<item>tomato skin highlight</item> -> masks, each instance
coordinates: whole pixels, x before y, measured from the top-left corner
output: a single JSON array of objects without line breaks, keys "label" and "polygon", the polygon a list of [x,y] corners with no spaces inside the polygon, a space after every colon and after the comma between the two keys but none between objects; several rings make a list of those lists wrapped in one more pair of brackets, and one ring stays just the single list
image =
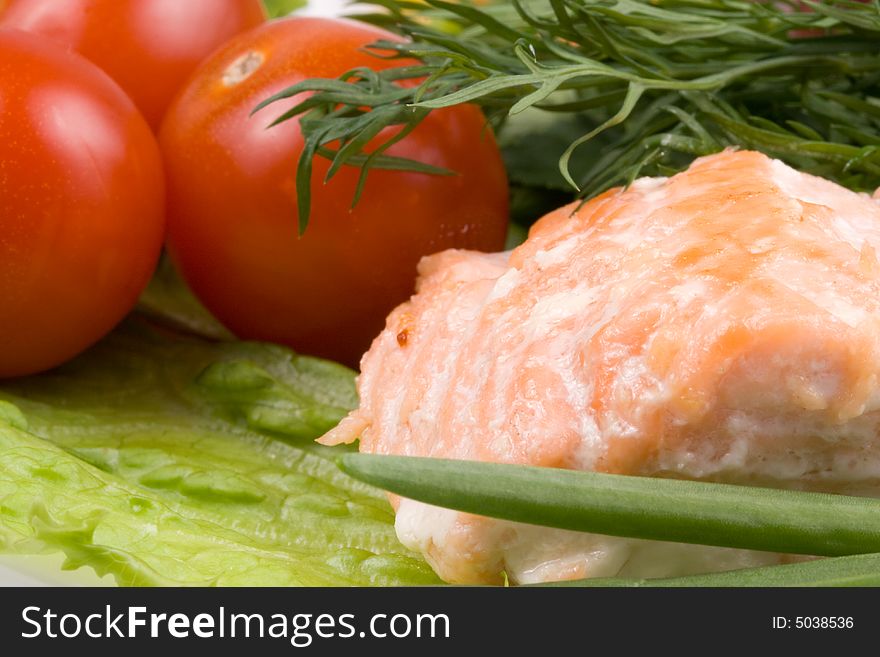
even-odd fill
[{"label": "tomato skin highlight", "polygon": [[19,31],[0,30],[0,378],[45,371],[76,355],[112,329],[133,306],[155,267],[164,235],[164,183],[159,151],[152,132],[126,94],[101,70],[76,54],[69,53],[48,41]]},{"label": "tomato skin highlight", "polygon": [[20,29],[49,38],[80,53],[106,71],[130,95],[153,128],[157,130],[164,113],[177,91],[200,62],[228,39],[265,21],[265,10],[259,0],[9,0],[5,7],[0,2],[0,27]]},{"label": "tomato skin highlight", "polygon": [[508,187],[500,152],[480,110],[469,105],[435,112],[389,153],[450,169],[458,175],[446,177],[395,171],[371,170],[361,201],[352,209],[359,169],[345,166],[327,185],[323,182],[330,163],[317,158],[312,183],[312,210],[307,231],[299,238],[294,170],[304,144],[297,120],[267,129],[268,124],[296,101],[272,104],[251,116],[252,109],[268,96],[308,77],[335,77],[360,65],[380,69],[403,64],[371,56],[362,49],[380,38],[396,38],[381,30],[349,21],[298,17],[269,23],[231,41],[200,68],[169,110],[160,135],[168,182],[169,249],[180,271],[204,304],[238,337],[279,342],[300,351],[356,365],[392,309],[413,293],[417,263],[422,256],[449,248],[500,250],[504,246],[508,217]]}]

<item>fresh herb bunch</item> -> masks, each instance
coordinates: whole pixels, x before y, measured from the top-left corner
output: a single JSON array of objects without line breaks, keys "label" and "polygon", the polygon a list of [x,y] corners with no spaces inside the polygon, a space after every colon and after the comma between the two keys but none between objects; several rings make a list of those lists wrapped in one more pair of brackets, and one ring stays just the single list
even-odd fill
[{"label": "fresh herb bunch", "polygon": [[347,454],[338,459],[339,466],[351,476],[399,495],[433,505],[534,525],[636,538],[810,555],[847,555],[800,563],[654,580],[609,578],[598,578],[548,585],[601,586],[880,586],[880,500],[868,498],[693,481],[621,475],[506,464],[368,454]]},{"label": "fresh herb bunch", "polygon": [[[278,118],[277,123],[300,116],[306,144],[297,172],[301,229],[308,218],[312,158],[317,155],[333,160],[328,178],[346,164],[362,167],[361,187],[371,167],[405,169],[431,173],[450,173],[387,155],[387,148],[407,135],[430,111],[463,103],[478,103],[494,126],[502,130],[509,118],[527,110],[553,113],[563,125],[580,127],[558,159],[562,178],[585,198],[643,175],[666,175],[685,168],[692,159],[733,145],[758,150],[859,191],[880,187],[880,2],[843,0],[824,2],[777,0],[511,0],[476,4],[444,1],[366,0],[382,10],[362,18],[405,35],[406,41],[381,41],[374,45],[376,55],[419,61],[377,73],[359,68],[335,80],[308,79],[265,101],[265,105],[306,92],[312,93]],[[377,148],[374,139],[392,125],[398,129]]]}]

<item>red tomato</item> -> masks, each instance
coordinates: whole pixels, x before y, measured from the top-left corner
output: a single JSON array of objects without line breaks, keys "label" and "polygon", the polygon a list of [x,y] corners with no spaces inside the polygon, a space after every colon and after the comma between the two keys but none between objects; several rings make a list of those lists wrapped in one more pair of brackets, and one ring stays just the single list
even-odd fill
[{"label": "red tomato", "polygon": [[497,146],[478,108],[464,106],[436,112],[389,152],[456,171],[460,175],[445,177],[395,171],[371,171],[361,202],[351,209],[359,169],[346,167],[326,185],[322,182],[329,163],[319,158],[313,175],[311,221],[303,237],[298,237],[294,167],[304,143],[296,120],[268,129],[267,125],[287,107],[278,103],[249,116],[257,102],[307,77],[334,77],[360,65],[378,68],[400,65],[368,55],[362,47],[390,34],[350,21],[300,18],[271,22],[231,41],[200,68],[169,110],[160,135],[169,189],[169,246],[177,265],[198,296],[223,323],[240,337],[281,342],[301,351],[355,364],[383,326],[386,314],[413,292],[417,261],[424,255],[451,247],[499,251],[504,245],[508,211],[506,175]]},{"label": "red tomato", "polygon": [[112,328],[131,309],[151,275],[161,248],[164,225],[164,186],[160,155],[152,132],[126,94],[94,64],[47,41],[18,31],[0,30],[0,378],[45,370],[77,354]]},{"label": "red tomato", "polygon": [[0,26],[20,29],[51,38],[85,56],[109,73],[131,97],[152,126],[157,128],[174,95],[201,61],[220,45],[235,35],[258,25],[266,19],[261,0],[9,0],[0,18]]}]

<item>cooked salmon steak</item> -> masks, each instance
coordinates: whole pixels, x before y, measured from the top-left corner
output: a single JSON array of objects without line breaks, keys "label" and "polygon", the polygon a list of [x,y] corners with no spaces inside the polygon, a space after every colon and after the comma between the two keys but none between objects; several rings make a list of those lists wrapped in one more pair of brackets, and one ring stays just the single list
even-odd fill
[{"label": "cooked salmon steak", "polygon": [[[539,220],[524,244],[509,253],[444,252],[422,260],[417,295],[396,309],[362,361],[359,408],[322,439],[329,444],[359,440],[364,452],[501,462],[629,474],[710,480],[867,494],[880,490],[880,203],[755,152],[730,151],[697,160],[688,170],[670,178],[646,178],[581,205],[574,203]],[[615,575],[660,576],[779,563],[784,555],[626,539],[539,528],[430,507],[410,500],[393,499],[399,539],[424,554],[442,578],[456,583],[499,582],[505,573],[514,583]]]}]

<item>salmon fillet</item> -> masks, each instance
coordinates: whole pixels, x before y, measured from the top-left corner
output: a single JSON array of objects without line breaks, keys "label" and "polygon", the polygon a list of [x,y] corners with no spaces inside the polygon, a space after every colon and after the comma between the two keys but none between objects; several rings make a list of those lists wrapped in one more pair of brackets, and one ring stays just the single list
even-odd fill
[{"label": "salmon fillet", "polygon": [[[505,254],[446,251],[421,261],[417,294],[395,310],[361,363],[360,407],[321,440],[328,444],[359,440],[363,452],[464,459],[867,494],[880,490],[880,267],[875,250],[880,243],[880,202],[756,153],[729,151],[697,160],[688,170],[670,178],[646,178],[581,205],[569,205],[539,220],[522,246]],[[515,582],[616,575],[663,576],[782,562],[784,555],[633,540],[530,527],[394,499],[400,540],[423,553],[442,578],[459,583],[497,582],[504,572]]]}]

